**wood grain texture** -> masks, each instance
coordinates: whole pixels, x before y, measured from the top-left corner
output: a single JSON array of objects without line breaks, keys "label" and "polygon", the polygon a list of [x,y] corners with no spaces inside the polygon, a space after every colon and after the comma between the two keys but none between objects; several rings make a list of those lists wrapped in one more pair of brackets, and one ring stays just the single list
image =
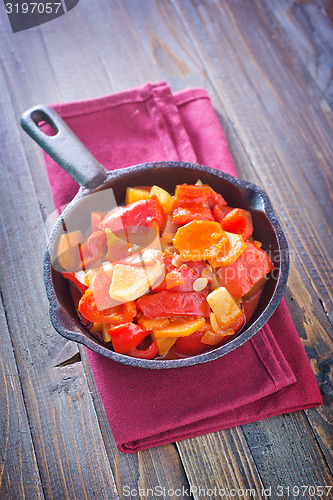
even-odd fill
[{"label": "wood grain texture", "polygon": [[0,495],[2,500],[13,498],[30,498],[43,499],[44,497],[30,431],[28,418],[25,408],[21,390],[20,382],[11,343],[4,310],[0,301],[0,340],[1,344],[0,357],[0,455]]},{"label": "wood grain texture", "polygon": [[[260,183],[268,193],[281,219],[286,222],[286,231],[297,257],[306,270],[331,319],[333,311],[331,295],[332,283],[332,230],[330,222],[332,218],[331,187],[332,167],[332,126],[330,113],[323,105],[316,86],[303,66],[296,66],[280,36],[278,26],[272,25],[258,2],[249,2],[245,10],[239,2],[208,2],[203,5],[198,1],[186,2],[175,3],[220,99],[220,104],[230,122],[236,130],[247,153],[260,178]],[[313,176],[317,177],[315,183],[310,183]]]},{"label": "wood grain texture", "polygon": [[[275,26],[270,24],[256,4],[256,12],[247,9],[242,12],[239,2],[207,2],[203,5],[196,2],[176,2],[177,7],[216,91],[227,122],[231,123],[245,151],[232,147],[237,165],[239,151],[247,163],[240,171],[244,177],[262,185],[269,194],[283,222],[291,244],[291,256],[307,285],[306,292],[299,277],[292,289],[296,304],[302,303],[302,314],[297,326],[308,354],[314,365],[321,366],[325,373],[325,406],[321,409],[308,412],[309,424],[304,429],[309,438],[315,430],[327,461],[331,462],[332,380],[332,359],[331,324],[322,308],[331,309],[332,297],[328,283],[331,266],[331,240],[326,231],[331,232],[330,217],[332,206],[330,199],[331,157],[331,146],[326,142],[326,159],[319,166],[310,160],[314,147],[318,152],[322,145],[322,134],[332,136],[332,129],[326,107],[321,111],[320,93],[302,68],[298,70],[288,58],[286,49],[279,39],[279,45],[272,44]],[[248,441],[250,449],[265,485],[267,478],[263,473],[265,469],[259,450]],[[298,462],[295,454],[296,466],[289,468],[289,475],[284,477],[283,484],[299,484]],[[316,467],[315,462],[322,460],[321,453],[313,442],[311,468]],[[319,130],[318,136],[311,134],[312,141],[308,144],[307,133],[301,129],[305,126]],[[304,124],[303,108],[309,110],[316,113]],[[278,432],[282,449],[288,449],[288,442],[283,434]],[[282,132],[280,124],[284,123],[285,131],[292,131],[293,143]],[[291,104],[289,90],[297,101],[288,112],[287,107]],[[317,292],[326,288],[326,302]],[[317,231],[317,223],[326,225],[325,231]],[[300,85],[299,90],[294,91],[295,79]],[[303,217],[306,211],[311,216],[305,221]],[[316,186],[310,181],[316,176]],[[319,383],[322,376],[317,368]],[[271,424],[268,420],[266,424],[269,429]],[[328,474],[325,464],[324,475]],[[315,192],[320,184],[320,192]],[[301,154],[295,154],[298,148]],[[250,33],[257,33],[254,38]]]},{"label": "wood grain texture", "polygon": [[[188,481],[178,454],[173,445],[167,445],[149,450],[144,450],[134,455],[121,453],[116,447],[114,441],[101,399],[95,383],[85,348],[80,347],[83,362],[87,376],[89,386],[99,420],[100,427],[114,476],[119,496],[121,499],[125,499],[129,490],[137,492],[141,489],[146,490],[150,489],[157,492],[163,491],[159,498],[168,499],[173,497],[167,494],[167,490],[172,489],[186,490],[189,486]],[[166,491],[164,495],[164,487]]]},{"label": "wood grain texture", "polygon": [[43,284],[41,265],[45,244],[43,233],[43,224],[30,175],[26,164],[18,130],[18,124],[4,77],[1,71],[0,76],[1,95],[0,102],[3,112],[0,130],[3,146],[0,157],[2,162],[0,190],[2,224],[0,231],[0,240],[2,244],[2,255],[0,270],[3,282],[2,296],[21,383],[43,490],[47,498],[90,498],[98,491],[101,498],[116,498],[113,477],[98,426],[95,412],[87,387],[81,363],[58,367],[59,363],[77,351],[77,346],[61,338],[51,327],[48,316],[48,306]]},{"label": "wood grain texture", "polygon": [[[91,38],[82,34],[88,31],[88,25],[79,12],[79,17],[66,16],[63,20],[64,37],[59,38],[58,33],[47,25],[39,27],[37,32],[29,34],[29,44],[22,45],[22,40],[15,39],[13,44],[9,32],[6,39],[11,45],[11,56],[5,54],[4,63],[7,78],[13,91],[13,105],[18,117],[23,110],[37,102],[49,103],[57,101],[75,100],[110,93],[113,89]],[[149,488],[173,483],[178,487],[187,487],[187,481],[178,454],[172,445],[164,447],[164,453],[148,450],[140,453],[139,457],[127,454],[121,454],[116,448],[84,349],[80,349],[86,372],[90,391],[94,399],[109,462],[106,467],[111,467],[120,497],[123,498],[123,487],[128,486],[135,489],[142,487]],[[40,149],[35,147],[22,131],[20,131],[42,216],[44,220],[54,209]],[[68,343],[69,350],[54,358],[54,366],[70,357],[78,351]],[[35,89],[42,71],[49,84]],[[65,57],[60,57],[59,54],[64,54],[65,47],[79,47],[79,52],[73,51]],[[83,66],[80,54],[84,54],[90,62],[88,66]],[[22,79],[17,83],[17,65],[22,69]],[[99,76],[98,81],[91,73],[91,65]],[[31,61],[31,71],[25,72],[27,61]],[[99,30],[99,19],[95,19],[95,31]],[[87,86],[87,76],[84,71],[90,72]],[[133,79],[127,86],[136,85]],[[70,378],[68,388],[74,382]],[[48,47],[40,52],[39,47]],[[113,54],[118,53],[113,46]],[[38,52],[38,59],[34,56]],[[29,92],[24,91],[27,87]]]},{"label": "wood grain texture", "polygon": [[264,0],[263,4],[266,8],[271,10],[280,25],[283,29],[286,35],[285,40],[295,58],[299,58],[307,69],[327,100],[331,107],[333,106],[333,82],[332,78],[333,74],[332,58],[333,48],[333,35],[331,14],[332,2],[324,0],[309,1],[279,0],[268,1]]},{"label": "wood grain texture", "polygon": [[194,498],[198,499],[204,496],[203,492],[210,490],[214,493],[210,498],[237,497],[237,490],[244,491],[244,497],[265,498],[261,493],[264,486],[243,435],[241,428],[233,428],[196,438],[189,439],[177,444],[187,473]]},{"label": "wood grain texture", "polygon": [[[297,412],[253,423],[248,426],[241,426],[251,450],[257,449],[255,461],[262,479],[267,488],[271,486],[273,491],[278,492],[278,486],[282,486],[286,492],[287,487],[307,485],[332,485],[332,475],[327,465],[323,461],[321,451],[313,439],[306,421],[306,416],[300,412]],[[280,446],[280,439],[283,439],[284,447]],[[278,462],[279,466],[275,467]]]}]

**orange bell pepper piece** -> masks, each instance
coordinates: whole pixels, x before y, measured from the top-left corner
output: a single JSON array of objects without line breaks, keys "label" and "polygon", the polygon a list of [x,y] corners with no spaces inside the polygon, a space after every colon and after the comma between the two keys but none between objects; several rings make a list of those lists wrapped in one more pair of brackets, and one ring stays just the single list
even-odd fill
[{"label": "orange bell pepper piece", "polygon": [[235,335],[235,331],[231,328],[227,328],[218,333],[211,330],[207,330],[204,334],[201,339],[201,342],[205,344],[215,346],[213,345],[223,344],[230,340]]},{"label": "orange bell pepper piece", "polygon": [[166,274],[165,280],[166,282],[166,288],[169,289],[184,284],[184,281],[181,273],[176,270],[173,270]]},{"label": "orange bell pepper piece", "polygon": [[198,319],[184,320],[178,320],[170,322],[168,325],[160,329],[154,329],[153,331],[155,338],[174,337],[185,337],[190,335],[196,331],[201,329],[205,324],[205,318],[196,318]]}]

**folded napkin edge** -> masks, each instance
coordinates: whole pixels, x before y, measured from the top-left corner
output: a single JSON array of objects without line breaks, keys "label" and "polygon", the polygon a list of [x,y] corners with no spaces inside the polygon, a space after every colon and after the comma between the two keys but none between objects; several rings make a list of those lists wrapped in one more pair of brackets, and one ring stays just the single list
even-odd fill
[{"label": "folded napkin edge", "polygon": [[[253,418],[249,417],[245,418],[236,423],[235,424],[235,419],[225,420],[223,424],[219,423],[209,424],[207,426],[207,420],[205,420],[206,425],[205,428],[200,427],[200,421],[192,423],[197,427],[193,428],[188,426],[179,427],[176,429],[177,439],[173,436],[174,430],[165,431],[161,433],[147,437],[141,438],[137,440],[128,442],[116,442],[116,445],[119,450],[124,453],[136,453],[139,451],[163,445],[178,442],[190,438],[200,437],[211,433],[218,432],[240,426],[249,424],[254,422]],[[316,401],[295,406],[286,407],[277,411],[273,410],[261,416],[256,417],[255,422],[264,420],[294,412],[312,408],[320,406],[323,403],[321,398]]]}]

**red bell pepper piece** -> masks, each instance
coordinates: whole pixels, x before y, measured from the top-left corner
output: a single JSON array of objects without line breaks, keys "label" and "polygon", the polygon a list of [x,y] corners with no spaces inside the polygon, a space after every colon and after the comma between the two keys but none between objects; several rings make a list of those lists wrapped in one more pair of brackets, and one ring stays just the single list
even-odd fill
[{"label": "red bell pepper piece", "polygon": [[226,202],[221,195],[217,193],[208,185],[190,185],[185,184],[181,185],[177,185],[175,192],[174,208],[172,214],[172,223],[181,224],[186,224],[194,220],[204,220],[215,221],[212,212],[213,207],[217,204],[221,205],[226,204]]},{"label": "red bell pepper piece", "polygon": [[243,326],[246,319],[245,315],[242,315],[236,322],[229,326],[234,330],[235,333]]},{"label": "red bell pepper piece", "polygon": [[105,231],[98,230],[91,234],[82,244],[80,248],[81,266],[83,270],[87,268],[101,259],[105,256],[107,249],[107,239]]},{"label": "red bell pepper piece", "polygon": [[203,260],[199,261],[186,261],[186,265],[199,275],[201,276],[203,269],[207,268],[207,262]]},{"label": "red bell pepper piece", "polygon": [[110,324],[117,325],[127,323],[132,321],[136,314],[136,306],[134,302],[127,302],[104,310],[100,310],[97,305],[92,290],[88,289],[81,298],[78,307],[78,311],[87,319],[92,322],[106,324]]},{"label": "red bell pepper piece", "polygon": [[220,222],[221,222],[226,215],[234,209],[224,204],[216,204],[213,208],[213,210],[212,210],[215,221]]},{"label": "red bell pepper piece", "polygon": [[203,197],[207,199],[211,208],[217,203],[222,205],[227,203],[220,194],[216,193],[210,186],[206,184],[200,185],[193,185],[183,184],[181,185],[177,185],[175,191],[175,198],[176,202],[180,201],[183,199],[188,199],[194,201]]},{"label": "red bell pepper piece", "polygon": [[147,319],[175,316],[197,316],[208,317],[210,312],[210,308],[206,299],[206,293],[202,292],[185,292],[163,291],[161,292],[143,296],[136,301],[138,307]]},{"label": "red bell pepper piece", "polygon": [[[180,274],[183,282],[182,284],[172,287],[172,292],[193,292],[193,284],[196,280],[196,279],[200,278],[200,274],[196,272],[187,265],[183,263],[177,270],[175,269],[169,272],[177,273]],[[161,284],[154,288],[154,291],[157,292],[168,291],[167,282],[165,278]]]},{"label": "red bell pepper piece", "polygon": [[75,275],[75,273],[65,272],[62,273],[63,277],[69,280],[73,283],[74,283],[81,293],[84,294],[88,287],[88,286],[84,284],[77,279]]},{"label": "red bell pepper piece", "polygon": [[205,197],[201,197],[201,199],[197,199],[196,202],[191,203],[183,199],[181,203],[179,202],[177,206],[173,209],[172,216],[172,223],[184,225],[194,220],[204,220],[213,221],[214,219],[208,201]]},{"label": "red bell pepper piece", "polygon": [[204,353],[212,347],[200,341],[206,331],[205,327],[203,330],[199,330],[188,336],[184,337],[179,337],[176,341],[174,345],[174,349],[178,354],[186,356],[193,356]]},{"label": "red bell pepper piece", "polygon": [[235,208],[225,215],[221,222],[221,225],[224,230],[228,232],[239,234],[242,236],[244,241],[245,241],[252,235],[253,231],[253,227],[252,218],[250,212],[239,208]]},{"label": "red bell pepper piece", "polygon": [[164,224],[165,216],[163,209],[156,199],[148,199],[146,200],[140,200],[124,207],[120,207],[106,215],[99,225],[99,229],[110,229],[112,232],[121,230],[128,227],[147,226],[153,227],[157,222],[160,229],[162,229]]},{"label": "red bell pepper piece", "polygon": [[245,295],[254,285],[258,281],[273,269],[273,265],[267,253],[250,242],[247,242],[247,246],[243,252],[233,264],[224,267],[220,267],[217,273],[218,278],[222,286],[226,287],[235,300],[236,300]]},{"label": "red bell pepper piece", "polygon": [[157,344],[154,340],[146,350],[142,350],[137,348],[135,348],[126,354],[129,356],[142,359],[154,359],[155,357],[158,353],[158,348]]},{"label": "red bell pepper piece", "polygon": [[149,333],[147,330],[142,329],[140,326],[133,323],[127,323],[115,327],[108,330],[109,335],[111,336],[113,349],[117,352],[122,354],[126,354],[132,351],[138,346]]}]

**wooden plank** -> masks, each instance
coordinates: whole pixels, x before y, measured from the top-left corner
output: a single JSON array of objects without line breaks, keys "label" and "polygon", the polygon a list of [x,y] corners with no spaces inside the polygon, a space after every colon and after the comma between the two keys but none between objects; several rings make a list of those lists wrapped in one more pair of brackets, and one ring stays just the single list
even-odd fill
[{"label": "wooden plank", "polygon": [[44,497],[40,479],[27,416],[22,395],[18,373],[12,348],[4,310],[0,301],[0,339],[1,343],[0,358],[0,420],[1,424],[0,441],[0,498],[4,500],[12,498],[36,498],[43,499]]},{"label": "wooden plank", "polygon": [[122,499],[128,498],[128,492],[139,492],[140,487],[143,491],[151,490],[159,494],[159,497],[164,499],[173,498],[163,490],[168,486],[173,489],[182,491],[189,488],[188,481],[177,452],[173,445],[166,445],[148,450],[144,450],[134,454],[122,453],[116,448],[112,434],[106,417],[104,408],[92,374],[87,354],[85,349],[81,347],[80,350],[90,389],[98,417],[101,431],[115,479],[116,484],[119,496]]},{"label": "wooden plank", "polygon": [[329,3],[322,0],[318,0],[307,2],[306,1],[300,2],[292,0],[277,0],[269,1],[263,0],[262,4],[266,9],[271,11],[285,33],[285,40],[289,47],[291,55],[301,59],[304,65],[308,70],[311,75],[326,98],[331,107],[333,106],[333,98],[332,61],[333,45],[332,18],[329,16],[333,14],[329,9]]},{"label": "wooden plank", "polygon": [[317,408],[306,410],[307,417],[331,472],[333,475],[333,452],[332,429],[332,410],[331,406],[332,392],[332,388],[331,367],[333,363],[332,354],[332,349],[328,342],[327,335],[332,331],[323,312],[322,307],[317,297],[311,295],[311,285],[308,278],[304,272],[300,276],[292,261],[291,265],[287,289],[285,294],[285,298],[293,319],[294,323],[301,338],[317,380],[323,400],[323,404]]},{"label": "wooden plank", "polygon": [[[256,422],[242,427],[251,451],[256,450],[255,461],[259,469],[260,475],[267,488],[271,487],[276,497],[288,498],[287,494],[288,488],[298,487],[301,493],[303,485],[314,486],[332,486],[332,475],[327,465],[323,460],[319,446],[317,446],[312,434],[309,430],[304,412],[296,412],[262,421]],[[281,438],[285,445],[281,447]],[[285,494],[278,496],[279,491]],[[306,494],[305,498],[312,497]]]},{"label": "wooden plank", "polygon": [[[95,15],[101,11],[95,7],[87,22],[81,15],[80,6],[75,9],[75,16],[66,16],[61,20],[64,35],[60,40],[58,32],[49,25],[42,26],[27,36],[27,43],[23,43],[24,37],[12,40],[9,33],[5,39],[7,47],[11,46],[11,53],[5,52],[4,63],[8,80],[13,91],[13,105],[18,116],[26,108],[40,102],[47,104],[51,102],[93,97],[111,92],[110,75],[105,76],[104,67],[101,63],[99,53],[86,28],[90,22],[96,31],[100,31],[99,17]],[[163,452],[159,450],[146,450],[136,455],[120,453],[116,448],[96,386],[84,347],[80,349],[90,391],[92,395],[108,457],[121,498],[123,497],[123,487],[128,486],[135,489],[139,486],[147,488],[164,487],[167,483],[179,488],[187,487],[188,485],[178,454],[172,445],[163,447]],[[32,142],[21,132],[42,215],[44,219],[53,211],[53,204],[40,149],[35,147]],[[67,56],[65,65],[59,56],[64,45],[76,48]],[[75,354],[76,350],[70,347],[67,351],[55,360],[56,365]],[[40,86],[39,79],[42,72],[47,83]],[[22,77],[17,81],[18,66]],[[89,62],[82,66],[82,57]],[[113,47],[111,53],[116,54],[117,48]],[[38,59],[33,58],[37,51]],[[86,71],[90,74],[88,81]],[[29,94],[24,90],[29,88]],[[93,66],[94,72],[90,71]]]},{"label": "wooden plank", "polygon": [[[207,75],[193,52],[193,48],[183,27],[169,1],[154,2],[123,0],[112,0],[112,9],[108,0],[101,0],[99,10],[90,2],[83,2],[80,7],[85,18],[93,40],[98,47],[100,59],[108,76],[110,84],[110,90],[114,92],[141,85],[149,81],[158,81],[164,79],[171,85],[173,92],[190,86],[207,86]],[[123,42],[126,35],[126,43]]]},{"label": "wooden plank", "polygon": [[0,160],[2,164],[0,190],[2,224],[0,231],[0,238],[3,248],[0,270],[5,286],[2,291],[4,305],[21,383],[43,489],[46,498],[91,498],[98,492],[100,498],[117,498],[112,473],[98,426],[95,410],[90,397],[81,363],[70,364],[62,367],[56,366],[76,352],[78,347],[60,337],[51,327],[48,316],[48,306],[42,278],[42,262],[45,245],[43,224],[30,175],[26,164],[18,130],[18,116],[14,113],[10,95],[2,71],[0,77],[2,118],[0,129],[2,144]]},{"label": "wooden plank", "polygon": [[[88,381],[96,408],[104,441],[120,497],[122,498],[126,491],[125,486],[131,489],[163,487],[164,481],[171,482],[176,486],[180,488],[187,486],[187,481],[179,457],[172,446],[165,446],[162,453],[155,450],[147,450],[140,452],[138,456],[120,453],[116,448],[96,386],[85,351],[81,349],[82,358],[85,364],[85,370],[88,375]],[[54,73],[57,74],[57,83],[63,97],[67,100],[77,100],[81,98],[89,98],[110,93],[114,81],[101,63],[102,59],[94,41],[96,36],[82,36],[83,29],[93,26],[98,33],[101,27],[99,16],[101,9],[93,9],[86,21],[79,10],[75,20],[69,17],[66,21],[65,31],[68,36],[67,43],[75,47],[79,46],[85,58],[92,62],[85,66],[90,72],[90,67],[94,66],[94,72],[99,75],[97,87],[91,80],[87,86],[80,58],[75,50],[67,61],[72,70],[69,74],[62,66],[62,61],[56,56],[59,52],[59,40],[52,30],[41,30],[42,36],[47,47]],[[117,54],[118,50],[114,46],[111,54]],[[159,453],[159,461],[155,460],[155,453]],[[111,10],[107,7],[104,15]]]},{"label": "wooden plank", "polygon": [[218,498],[245,498],[254,497],[260,499],[265,498],[261,491],[264,487],[241,429],[239,427],[210,434],[197,438],[188,439],[177,444],[181,456],[184,463],[193,495],[195,499],[207,497]]},{"label": "wooden plank", "polygon": [[[198,2],[186,2],[175,4],[217,92],[225,115],[234,126],[247,153],[261,180],[261,184],[269,194],[282,220],[286,221],[286,231],[299,260],[307,271],[327,313],[332,317],[333,305],[330,296],[332,285],[332,242],[330,221],[332,217],[331,188],[332,129],[329,113],[322,105],[322,98],[305,68],[295,65],[277,32],[272,27],[260,5],[249,4],[244,10],[239,2],[208,2],[204,5]],[[315,175],[316,183],[310,182]]]},{"label": "wooden plank", "polygon": [[[291,65],[279,38],[272,47],[271,41],[275,33],[271,33],[262,12],[256,16],[250,8],[242,11],[239,3],[225,2],[221,3],[177,2],[176,5],[186,28],[201,58],[202,63],[211,79],[219,99],[218,109],[223,110],[224,122],[232,125],[244,150],[230,142],[237,166],[243,165],[243,176],[263,186],[269,194],[283,222],[291,244],[291,255],[306,286],[301,287],[302,282],[294,268],[292,290],[295,307],[301,304],[302,315],[296,326],[303,337],[305,346],[313,365],[325,366],[325,382],[328,392],[332,384],[330,324],[318,298],[325,303],[325,308],[331,307],[331,296],[328,287],[324,301],[322,292],[330,265],[329,258],[325,253],[329,242],[326,234],[315,232],[314,238],[319,236],[314,249],[311,232],[316,221],[327,221],[327,213],[330,209],[328,180],[329,176],[330,152],[325,135],[331,131],[325,112],[320,109],[320,95],[305,73]],[[313,461],[309,465],[310,470],[322,461],[323,479],[327,479],[328,469],[323,453],[328,461],[330,456],[330,444],[329,407],[324,406],[307,412],[312,428],[303,421],[305,435],[310,437]],[[301,90],[295,95],[310,113],[305,126],[317,128],[313,142],[307,145],[306,133],[295,133],[295,128],[302,129],[304,116],[296,112],[298,123],[288,114],[289,98],[282,89],[289,89],[296,84],[291,80],[296,78]],[[313,146],[317,151],[324,150],[325,162],[321,163],[322,170],[316,169],[316,182],[312,184],[313,175],[310,171]],[[266,465],[257,449],[248,441],[257,468],[266,486],[268,478],[263,472]],[[289,448],[287,437],[275,427],[280,449]],[[292,484],[298,484],[298,466],[296,462],[288,477],[293,479]],[[317,201],[315,191],[321,185],[321,200]],[[319,450],[312,436],[313,429],[322,449]],[[276,123],[280,121],[284,125],[285,135]],[[302,172],[303,162],[308,176],[307,181]],[[268,420],[265,424],[269,430],[272,423]],[[278,82],[282,71],[281,90]],[[318,255],[318,247],[323,249],[322,255]],[[294,143],[289,149],[290,137]],[[311,213],[312,222],[306,218]],[[303,446],[298,441],[298,451]],[[302,152],[296,155],[296,147]],[[317,368],[319,383],[321,374]],[[291,75],[288,86],[288,71]],[[282,60],[286,70],[282,70]],[[294,430],[297,436],[297,425]],[[292,162],[289,156],[292,152]]]}]

